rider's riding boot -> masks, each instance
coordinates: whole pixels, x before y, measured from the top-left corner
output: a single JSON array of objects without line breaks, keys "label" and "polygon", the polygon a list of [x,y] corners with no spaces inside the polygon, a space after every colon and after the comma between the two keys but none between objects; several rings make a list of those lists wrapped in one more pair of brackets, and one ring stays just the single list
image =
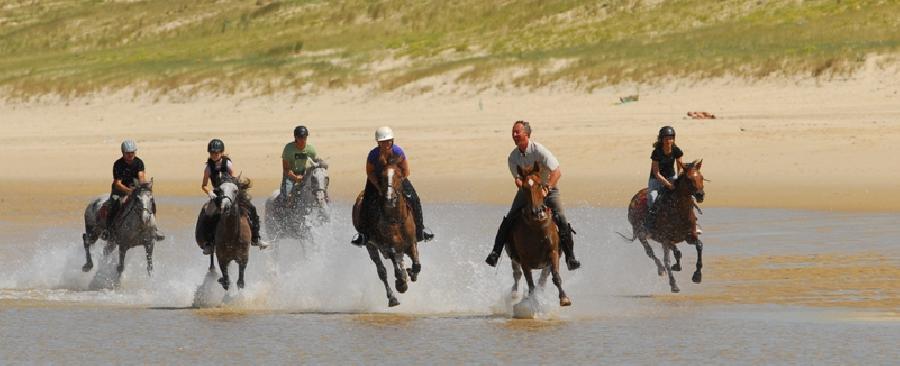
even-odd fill
[{"label": "rider's riding boot", "polygon": [[251,245],[258,246],[262,249],[266,248],[268,245],[268,243],[262,241],[260,234],[260,222],[259,217],[256,211],[255,207],[251,206],[248,210],[250,220],[251,232]]},{"label": "rider's riding boot", "polygon": [[113,220],[114,222],[114,217],[117,212],[113,203],[110,203],[110,207],[108,208],[104,230],[101,232],[100,237],[102,240],[107,241],[111,239],[112,228]]},{"label": "rider's riding boot", "polygon": [[509,229],[511,228],[513,220],[510,215],[506,215],[503,219],[495,237],[494,245],[491,252],[488,256],[485,261],[489,266],[495,267],[500,257],[504,245],[508,236]]},{"label": "rider's riding boot", "polygon": [[428,228],[423,228],[417,225],[416,230],[416,238],[417,242],[426,242],[431,240],[434,238],[434,234],[427,229]]},{"label": "rider's riding boot", "polygon": [[561,229],[559,232],[561,248],[566,257],[565,261],[568,269],[571,271],[580,268],[581,264],[575,257],[574,252],[574,241],[573,234],[575,233],[570,224],[566,223],[566,229]]},{"label": "rider's riding boot", "polygon": [[358,232],[351,241],[351,244],[353,244],[361,247],[366,245],[367,240],[367,235],[361,232]]}]

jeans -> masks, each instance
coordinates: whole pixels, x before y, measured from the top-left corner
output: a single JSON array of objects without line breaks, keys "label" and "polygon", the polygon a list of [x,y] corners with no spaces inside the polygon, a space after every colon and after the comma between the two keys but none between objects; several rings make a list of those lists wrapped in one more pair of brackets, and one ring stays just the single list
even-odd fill
[{"label": "jeans", "polygon": [[[654,177],[650,177],[648,181],[648,208],[653,206],[661,193],[661,190],[666,189],[664,185],[658,180]],[[668,178],[669,182],[674,184],[675,176]]]}]

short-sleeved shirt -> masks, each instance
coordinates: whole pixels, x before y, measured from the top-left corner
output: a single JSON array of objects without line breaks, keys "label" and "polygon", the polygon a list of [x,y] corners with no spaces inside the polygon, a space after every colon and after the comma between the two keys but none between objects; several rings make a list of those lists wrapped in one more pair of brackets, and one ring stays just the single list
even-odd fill
[{"label": "short-sleeved shirt", "polygon": [[[381,164],[379,160],[380,151],[379,147],[376,147],[368,153],[367,162],[373,164],[375,168],[373,172],[377,175],[380,175],[384,167]],[[406,159],[405,154],[402,148],[399,145],[395,144],[392,147],[392,154],[397,160],[399,162]]]},{"label": "short-sleeved shirt", "polygon": [[559,168],[559,163],[553,154],[544,146],[534,141],[530,141],[524,152],[520,151],[517,147],[512,150],[508,158],[508,166],[511,173],[514,178],[518,177],[517,167],[521,167],[525,169],[530,169],[536,161],[540,166],[540,173],[543,184],[548,184],[550,172]]},{"label": "short-sleeved shirt", "polygon": [[[134,179],[139,179],[139,172],[145,171],[144,165],[141,159],[137,157],[134,158],[131,164],[128,164],[123,157],[115,161],[113,168],[113,178],[116,180],[120,180],[122,184],[128,187],[134,187]],[[112,194],[121,196],[125,196],[125,192],[122,192],[113,185]]]},{"label": "short-sleeved shirt", "polygon": [[[674,165],[677,159],[683,156],[682,150],[676,146],[673,146],[670,154],[666,155],[661,148],[654,149],[651,154],[651,160],[658,162],[660,175],[667,178],[667,179],[676,175],[676,173]],[[650,177],[655,178],[651,171]]]},{"label": "short-sleeved shirt", "polygon": [[291,142],[286,144],[283,150],[282,157],[283,160],[287,161],[292,171],[296,174],[301,175],[305,174],[305,170],[309,159],[317,159],[317,154],[313,145],[308,143],[305,145],[304,149],[298,149],[295,142]]}]

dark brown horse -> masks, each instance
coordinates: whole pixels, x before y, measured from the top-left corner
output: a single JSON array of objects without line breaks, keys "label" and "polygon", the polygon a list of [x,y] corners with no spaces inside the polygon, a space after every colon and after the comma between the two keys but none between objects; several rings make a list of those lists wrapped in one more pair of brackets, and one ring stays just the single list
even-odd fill
[{"label": "dark brown horse", "polygon": [[249,249],[251,238],[251,230],[248,212],[246,208],[250,201],[250,197],[246,191],[251,187],[251,181],[227,177],[219,187],[222,192],[221,198],[217,203],[218,212],[220,216],[216,226],[214,239],[215,251],[222,277],[218,280],[225,290],[229,290],[230,284],[228,266],[231,261],[236,261],[239,266],[239,277],[237,281],[238,288],[244,288],[244,274],[249,258]]},{"label": "dark brown horse", "polygon": [[[421,268],[416,240],[415,223],[412,210],[403,192],[402,186],[404,178],[397,159],[389,152],[379,157],[380,163],[383,167],[378,186],[379,196],[376,201],[378,205],[378,217],[372,218],[374,231],[367,241],[366,245],[370,258],[376,265],[379,278],[383,283],[386,291],[389,307],[397,306],[399,303],[387,282],[387,271],[379,255],[391,260],[394,267],[395,287],[398,292],[405,293],[408,288],[407,274],[412,281],[416,281]],[[361,193],[353,209],[353,223],[361,233],[359,223],[360,215],[365,213],[360,211],[360,206],[363,198]],[[403,265],[404,255],[408,255],[412,260],[412,267],[404,270]]]},{"label": "dark brown horse", "polygon": [[[658,211],[652,232],[648,232],[643,226],[644,218],[648,214],[647,188],[642,189],[633,196],[630,203],[628,213],[628,219],[633,229],[633,238],[628,238],[619,233],[624,238],[629,241],[639,240],[647,254],[657,265],[658,274],[662,276],[664,271],[668,275],[671,291],[676,294],[680,291],[671,272],[681,270],[681,253],[675,245],[684,241],[695,246],[697,251],[696,269],[692,277],[693,283],[700,283],[702,279],[702,243],[696,235],[695,230],[697,218],[694,212],[695,202],[702,203],[704,199],[704,179],[701,172],[702,160],[696,160],[684,166],[684,170],[676,179],[674,183],[675,189],[659,196],[655,204]],[[664,265],[659,262],[647,240],[652,239],[660,243],[664,252]],[[674,266],[670,267],[669,251],[673,251],[676,261]]]},{"label": "dark brown horse", "polygon": [[518,283],[523,272],[529,288],[529,295],[534,291],[534,284],[531,271],[537,269],[543,269],[541,280],[541,286],[546,278],[546,269],[549,268],[553,283],[557,287],[559,292],[560,306],[570,306],[571,302],[562,287],[559,272],[560,240],[557,226],[552,217],[551,209],[543,203],[546,196],[540,174],[540,167],[537,161],[529,171],[522,167],[517,167],[518,174],[522,179],[523,184],[520,190],[524,191],[527,201],[521,212],[515,219],[510,230],[510,236],[507,241],[506,251],[512,262],[514,281],[513,292],[517,289]]}]

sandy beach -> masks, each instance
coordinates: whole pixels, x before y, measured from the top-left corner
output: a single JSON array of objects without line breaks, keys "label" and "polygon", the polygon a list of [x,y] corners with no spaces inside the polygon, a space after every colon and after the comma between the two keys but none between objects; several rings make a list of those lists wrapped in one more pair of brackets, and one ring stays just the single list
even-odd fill
[{"label": "sandy beach", "polygon": [[[900,206],[900,171],[892,168],[889,157],[900,140],[900,77],[895,69],[881,69],[871,62],[867,68],[846,79],[778,79],[750,82],[725,78],[700,82],[678,81],[656,86],[621,86],[586,93],[560,88],[476,91],[441,83],[431,93],[410,96],[405,88],[387,96],[357,89],[325,95],[249,97],[227,96],[170,97],[155,102],[128,92],[63,102],[50,99],[24,104],[0,104],[3,133],[0,137],[0,198],[4,207],[0,220],[14,220],[76,195],[81,206],[84,197],[108,191],[112,162],[119,157],[119,141],[128,138],[136,140],[149,174],[155,179],[157,195],[198,195],[206,142],[215,137],[223,139],[239,171],[255,181],[255,195],[267,195],[277,187],[280,170],[280,153],[294,126],[302,123],[311,129],[310,141],[330,164],[331,196],[347,202],[362,188],[364,156],[374,146],[373,135],[376,126],[391,125],[411,161],[411,178],[426,202],[464,202],[507,203],[514,193],[504,159],[513,147],[509,131],[513,120],[526,119],[534,124],[533,138],[551,149],[561,162],[563,177],[560,184],[566,204],[608,207],[624,207],[633,193],[647,182],[651,144],[660,125],[673,124],[687,161],[703,157],[708,207],[757,207],[865,211],[896,211]],[[715,120],[688,120],[688,111],[704,111],[717,115]],[[621,104],[618,97],[639,93],[640,101]]]}]

